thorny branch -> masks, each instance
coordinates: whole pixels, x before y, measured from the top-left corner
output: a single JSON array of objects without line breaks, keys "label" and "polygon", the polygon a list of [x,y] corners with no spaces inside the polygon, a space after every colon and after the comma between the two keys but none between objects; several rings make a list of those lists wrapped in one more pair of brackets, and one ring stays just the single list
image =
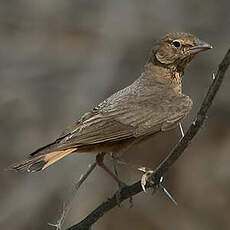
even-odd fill
[{"label": "thorny branch", "polygon": [[[162,175],[169,170],[169,169],[182,154],[199,130],[202,126],[206,117],[207,112],[210,107],[215,96],[219,89],[224,77],[226,71],[229,66],[230,62],[230,48],[219,65],[217,71],[215,75],[213,75],[213,80],[205,97],[199,111],[197,113],[195,121],[193,122],[184,136],[178,143],[162,163],[156,168],[151,177],[153,184],[147,183],[146,188],[154,186],[157,186]],[[117,196],[115,193],[111,198],[101,204],[79,223],[67,229],[68,230],[89,230],[92,225],[107,212],[113,208],[118,205]],[[120,193],[120,202],[121,202],[143,191],[141,186],[141,182],[139,181],[135,183],[122,189]]]}]

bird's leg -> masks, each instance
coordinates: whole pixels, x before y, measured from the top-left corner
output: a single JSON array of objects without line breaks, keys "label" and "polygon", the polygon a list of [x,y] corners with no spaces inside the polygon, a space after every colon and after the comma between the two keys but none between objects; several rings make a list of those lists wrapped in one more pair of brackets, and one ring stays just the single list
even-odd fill
[{"label": "bird's leg", "polygon": [[118,177],[117,163],[117,160],[115,158],[111,158],[113,159],[113,166],[115,175]]},{"label": "bird's leg", "polygon": [[[115,175],[118,177],[117,164],[117,163],[121,163],[119,161],[119,158],[114,156],[115,155],[112,155],[114,170]],[[119,204],[120,207],[120,193],[123,187],[127,185],[123,183],[121,187],[121,184],[117,184],[119,185],[119,189],[118,193],[116,193],[117,198],[116,196],[116,198]],[[133,207],[133,200],[132,196],[129,198],[130,208]]]},{"label": "bird's leg", "polygon": [[[120,200],[121,197],[120,194],[123,187],[124,186],[121,186],[120,182],[118,185],[118,192],[116,194],[116,199],[119,207],[121,207]],[[115,175],[119,178],[118,175],[117,164],[117,160],[113,157],[112,156],[113,167]]]},{"label": "bird's leg", "polygon": [[[96,156],[96,161],[98,165],[99,166],[105,170],[118,184],[119,188],[119,190],[116,194],[116,197],[117,203],[120,207],[120,195],[122,188],[126,186],[126,184],[121,181],[118,177],[117,175],[116,175],[112,172],[107,167],[104,163],[103,161],[104,159],[105,154],[103,151],[102,153],[98,153]],[[117,173],[117,171],[114,172]]]},{"label": "bird's leg", "polygon": [[96,161],[98,165],[99,166],[105,170],[118,184],[119,186],[123,187],[126,185],[117,177],[119,176],[117,176],[112,172],[110,170],[104,163],[103,161],[104,159],[105,154],[103,151],[102,153],[98,153],[96,156]]}]

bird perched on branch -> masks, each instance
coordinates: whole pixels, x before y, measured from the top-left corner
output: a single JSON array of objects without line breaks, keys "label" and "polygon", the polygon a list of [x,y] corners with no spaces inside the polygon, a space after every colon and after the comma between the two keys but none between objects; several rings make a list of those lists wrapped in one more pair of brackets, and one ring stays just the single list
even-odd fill
[{"label": "bird perched on branch", "polygon": [[86,113],[76,122],[72,126],[65,130],[61,136],[53,142],[32,152],[29,158],[24,161],[14,164],[9,168],[19,171],[35,172],[46,169],[47,167],[71,153],[86,152],[96,153],[97,164],[107,171],[113,178],[119,182],[118,178],[104,165],[103,160],[105,154],[110,153],[114,158],[118,158],[127,148],[155,135],[157,132],[164,132],[175,128],[182,119],[188,114],[192,107],[192,100],[187,96],[182,93],[182,77],[186,66],[194,57],[197,53],[213,48],[209,44],[188,33],[171,33],[156,42],[151,52],[148,62],[144,67],[144,71],[137,80],[127,87],[115,93],[90,111]]}]

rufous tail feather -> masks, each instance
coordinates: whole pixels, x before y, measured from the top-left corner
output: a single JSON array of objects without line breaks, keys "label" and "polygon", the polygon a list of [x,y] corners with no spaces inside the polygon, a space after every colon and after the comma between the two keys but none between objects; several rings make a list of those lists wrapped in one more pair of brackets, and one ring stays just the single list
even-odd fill
[{"label": "rufous tail feather", "polygon": [[33,156],[33,157],[18,163],[12,165],[7,169],[12,170],[21,171],[34,172],[43,170],[52,164],[66,156],[71,153],[77,150],[77,148],[71,148],[66,150],[54,151],[49,153],[43,154],[45,155]]}]

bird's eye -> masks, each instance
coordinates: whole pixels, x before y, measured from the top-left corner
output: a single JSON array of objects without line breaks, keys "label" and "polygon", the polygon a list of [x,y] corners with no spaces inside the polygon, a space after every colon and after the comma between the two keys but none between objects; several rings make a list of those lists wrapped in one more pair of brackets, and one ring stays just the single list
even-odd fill
[{"label": "bird's eye", "polygon": [[178,48],[181,47],[181,42],[177,40],[175,40],[171,43],[175,46],[174,47]]}]

